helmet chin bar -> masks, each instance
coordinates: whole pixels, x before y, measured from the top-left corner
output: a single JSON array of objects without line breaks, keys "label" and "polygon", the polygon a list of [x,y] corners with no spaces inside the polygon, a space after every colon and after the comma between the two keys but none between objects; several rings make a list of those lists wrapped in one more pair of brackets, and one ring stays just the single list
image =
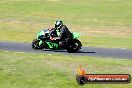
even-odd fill
[{"label": "helmet chin bar", "polygon": [[61,28],[62,24],[58,26],[55,28],[60,29]]},{"label": "helmet chin bar", "polygon": [[60,29],[61,25],[56,28],[59,29]]}]

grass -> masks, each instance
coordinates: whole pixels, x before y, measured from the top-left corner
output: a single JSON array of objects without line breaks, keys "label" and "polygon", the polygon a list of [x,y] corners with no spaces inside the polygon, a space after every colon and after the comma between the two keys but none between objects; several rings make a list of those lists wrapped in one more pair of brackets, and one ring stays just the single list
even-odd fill
[{"label": "grass", "polygon": [[[132,1],[130,0],[70,0],[66,0],[68,1],[60,0],[49,1],[47,0],[27,0],[29,1],[23,0],[22,1],[16,0],[17,1],[11,0],[2,0],[0,3],[0,41],[8,41],[27,42],[31,42],[35,37],[37,32],[44,28],[50,27],[54,27],[54,21],[57,19],[62,19],[67,26],[68,26],[71,31],[80,32],[82,35],[80,39],[85,46],[107,47],[110,48],[132,48],[132,18],[131,20],[132,13],[131,8],[132,10]],[[87,73],[96,73],[103,74],[110,73],[119,74],[117,73],[132,74],[132,68],[131,64],[132,64],[131,60],[127,59],[94,57],[88,56],[89,57],[81,56],[71,56],[59,54],[25,53],[12,52],[0,51],[0,88],[82,88],[76,83],[75,78],[77,68],[82,64],[86,69]],[[128,84],[94,84],[84,85],[83,88],[132,88],[132,83]]]},{"label": "grass", "polygon": [[71,31],[79,32],[82,34],[81,38],[80,38],[84,46],[95,46],[99,47],[118,48],[132,48],[132,35],[131,26],[132,21],[131,17],[132,13],[131,8],[132,10],[132,1],[130,0],[89,0],[85,1],[79,0],[75,2],[74,0],[70,0],[64,1],[65,0],[51,1],[46,1],[48,0],[42,1],[43,0],[37,1],[32,0],[28,1],[16,1],[8,0],[6,1],[0,1],[0,32],[1,38],[0,36],[0,41],[10,41],[27,42],[31,42],[36,35],[37,32],[44,28],[51,27],[55,26],[54,25],[54,21],[57,19],[62,19],[67,26],[68,26]]},{"label": "grass", "polygon": [[[96,57],[98,58],[92,57],[88,57],[80,56],[82,57],[74,56],[70,56],[58,54],[45,54],[39,53],[41,54],[30,53],[26,53],[10,52],[0,51],[0,88],[46,88],[80,88],[80,86],[76,83],[75,78],[75,74],[76,76],[78,66],[79,66],[82,64],[85,69],[86,69],[87,73],[96,73],[103,74],[108,73],[119,74],[117,73],[131,74],[132,72],[132,68],[131,64],[132,64],[131,60],[127,59],[106,58]],[[94,84],[84,85],[83,88],[88,88],[86,87],[93,88],[116,88],[114,87],[123,88],[131,88],[132,86],[131,82],[130,84]]]}]

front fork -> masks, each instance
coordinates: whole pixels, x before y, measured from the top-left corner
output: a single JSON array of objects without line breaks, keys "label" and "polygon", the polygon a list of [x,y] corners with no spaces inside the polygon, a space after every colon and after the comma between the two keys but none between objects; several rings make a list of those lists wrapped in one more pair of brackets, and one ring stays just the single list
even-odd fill
[{"label": "front fork", "polygon": [[43,42],[41,39],[39,42],[39,45],[40,47]]}]

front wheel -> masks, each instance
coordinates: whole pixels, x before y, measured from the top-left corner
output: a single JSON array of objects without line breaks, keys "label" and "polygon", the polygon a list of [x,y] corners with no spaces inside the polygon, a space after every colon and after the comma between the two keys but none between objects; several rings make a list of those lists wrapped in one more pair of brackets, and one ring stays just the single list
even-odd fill
[{"label": "front wheel", "polygon": [[32,48],[35,50],[41,49],[40,48],[39,44],[40,40],[36,39],[34,39],[32,43]]}]

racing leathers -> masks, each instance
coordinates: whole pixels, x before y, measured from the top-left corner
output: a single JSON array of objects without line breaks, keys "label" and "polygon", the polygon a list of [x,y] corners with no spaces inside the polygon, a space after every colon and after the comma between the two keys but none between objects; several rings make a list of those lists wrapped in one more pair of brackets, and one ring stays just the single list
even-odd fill
[{"label": "racing leathers", "polygon": [[[62,25],[62,26],[59,31],[60,31],[60,35],[58,37],[54,37],[50,40],[60,40],[59,44],[61,44],[59,45],[63,47],[64,43],[68,41],[72,38],[72,34],[68,29],[66,26],[67,25]],[[57,30],[57,29],[56,28],[56,30]]]}]

